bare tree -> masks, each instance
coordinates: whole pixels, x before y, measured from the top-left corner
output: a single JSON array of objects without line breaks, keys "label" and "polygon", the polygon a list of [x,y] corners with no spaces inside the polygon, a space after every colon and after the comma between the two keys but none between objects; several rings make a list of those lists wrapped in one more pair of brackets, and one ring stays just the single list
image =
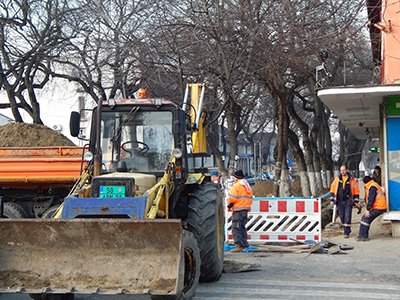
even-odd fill
[{"label": "bare tree", "polygon": [[[315,67],[321,63],[319,53],[325,49],[339,52],[336,41],[339,41],[348,35],[347,29],[358,16],[363,3],[359,2],[339,1],[328,2],[310,1],[283,1],[274,5],[269,11],[269,22],[257,41],[259,50],[255,64],[264,63],[264,68],[256,74],[269,90],[276,104],[278,135],[275,157],[277,168],[276,183],[280,182],[280,195],[289,195],[291,191],[287,189],[288,178],[287,174],[286,153],[288,141],[289,127],[291,122],[288,118],[288,113],[292,117],[300,131],[303,144],[305,164],[300,164],[300,172],[306,171],[301,168],[307,168],[307,176],[310,181],[310,188],[316,188],[310,192],[314,195],[322,189],[321,168],[321,159],[330,153],[328,141],[330,137],[327,130],[326,111],[323,105],[315,99],[309,86],[309,80],[314,77]],[[307,108],[314,113],[310,128],[307,122],[294,108],[296,98],[301,101],[309,101]],[[309,90],[308,96],[303,96],[300,92],[304,87]],[[309,185],[304,174],[302,182],[303,185]],[[301,156],[298,147],[294,153],[298,153],[301,162]],[[296,139],[292,135],[291,143],[296,143]],[[320,130],[322,125],[326,126],[324,130]],[[277,188],[274,195],[278,194]],[[292,148],[296,146],[292,144]]]},{"label": "bare tree", "polygon": [[70,14],[67,30],[76,33],[59,57],[53,60],[54,68],[52,74],[55,77],[61,78],[76,82],[89,94],[94,101],[118,97],[131,97],[141,86],[142,73],[140,67],[139,58],[147,38],[146,33],[154,9],[153,5],[156,1],[147,0],[135,1],[126,0],[120,1],[112,0],[92,1],[80,0],[75,2],[79,8]]},{"label": "bare tree", "polygon": [[40,117],[40,110],[35,91],[43,88],[49,80],[50,68],[50,62],[52,58],[58,56],[59,50],[65,42],[65,37],[61,34],[62,21],[62,14],[68,10],[67,1],[48,0],[44,1],[32,0],[23,0],[21,1],[1,1],[0,6],[0,49],[1,53],[0,68],[0,88],[7,93],[9,103],[0,104],[0,108],[10,108],[17,122],[23,122],[19,109],[25,110],[32,118],[34,123],[42,124]]},{"label": "bare tree", "polygon": [[[176,78],[175,87],[179,90],[183,90],[184,83],[195,81],[205,82],[209,91],[205,107],[207,111],[210,124],[216,123],[220,118],[224,120],[230,143],[229,172],[233,172],[235,157],[238,152],[237,137],[252,116],[254,104],[259,97],[257,91],[259,87],[253,80],[253,70],[249,69],[255,47],[254,43],[262,22],[258,19],[261,1],[257,2],[255,6],[239,1],[187,1],[183,2],[171,1],[160,2],[159,17],[160,25],[154,29],[151,35],[155,37],[151,44],[154,52],[149,54],[149,61],[154,61],[157,57],[157,63],[161,62],[158,70],[163,73],[163,78]],[[224,172],[222,159],[218,148],[213,143],[213,139],[208,139],[208,144],[213,151],[222,170]],[[252,22],[243,22],[249,18],[253,19]]]},{"label": "bare tree", "polygon": [[[310,186],[315,189],[311,192],[314,196],[323,186],[320,169],[330,167],[330,161],[326,158],[331,154],[329,129],[326,117],[330,115],[318,99],[314,99],[313,91],[309,85],[310,79],[314,77],[316,66],[320,64],[320,53],[323,48],[335,54],[340,53],[336,41],[340,41],[350,33],[347,29],[351,23],[357,17],[361,7],[361,1],[306,2],[293,0],[280,2],[266,1],[193,1],[182,3],[174,1],[163,1],[160,18],[160,25],[152,33],[156,37],[151,44],[153,49],[158,49],[151,53],[152,59],[148,60],[150,64],[156,59],[159,64],[156,69],[169,86],[182,92],[185,81],[205,81],[212,91],[206,107],[211,107],[208,116],[211,123],[222,117],[226,122],[231,148],[230,169],[233,165],[233,158],[237,153],[237,136],[244,129],[250,140],[261,122],[256,122],[250,108],[255,107],[260,100],[254,93],[261,86],[268,91],[275,107],[278,135],[275,157],[277,165],[276,181],[280,183],[280,195],[290,195],[289,178],[286,155],[288,147],[288,129],[292,123],[288,113],[293,117],[295,110],[289,109],[300,90],[306,88],[309,92],[307,96],[314,117],[309,118],[313,126],[309,127],[306,121],[298,117],[297,126],[302,122],[302,140],[305,150],[305,176],[312,176]],[[209,145],[217,157],[217,161],[222,164],[217,148],[212,144],[213,139],[209,138]]]},{"label": "bare tree", "polygon": [[[321,64],[320,51],[325,50],[330,56],[324,63],[331,74],[330,83],[367,82],[368,72],[357,72],[369,68],[365,61],[369,54],[356,44],[363,36],[360,30],[359,13],[365,1],[358,0],[306,1],[298,0],[273,1],[253,0],[214,0],[166,1],[144,0],[109,0],[91,1],[87,0],[55,1],[22,0],[2,2],[2,11],[8,12],[0,17],[2,58],[0,66],[0,85],[7,92],[10,103],[2,106],[11,108],[17,121],[23,121],[18,109],[23,108],[31,114],[36,122],[40,123],[40,112],[35,95],[35,90],[44,86],[51,76],[77,82],[93,100],[132,96],[139,87],[148,88],[153,96],[164,96],[178,103],[182,102],[186,82],[205,82],[208,89],[205,106],[209,128],[220,126],[226,127],[230,146],[229,166],[226,170],[212,130],[208,131],[208,143],[225,175],[233,171],[239,133],[244,132],[250,142],[266,130],[266,126],[272,119],[277,129],[277,140],[274,156],[277,167],[275,195],[290,196],[287,150],[291,147],[298,163],[305,195],[314,194],[328,184],[321,179],[321,167],[328,175],[333,163],[330,124],[331,113],[314,95],[315,67]],[[16,38],[19,45],[13,43]]]},{"label": "bare tree", "polygon": [[261,143],[266,147],[269,147],[269,141],[264,141],[263,137],[263,133],[270,132],[274,130],[273,121],[274,123],[274,111],[273,102],[268,93],[261,84],[258,84],[251,98],[255,102],[249,103],[248,116],[247,120],[243,125],[243,131],[244,135],[253,147],[253,153],[258,152],[254,149],[254,145],[256,142]]}]

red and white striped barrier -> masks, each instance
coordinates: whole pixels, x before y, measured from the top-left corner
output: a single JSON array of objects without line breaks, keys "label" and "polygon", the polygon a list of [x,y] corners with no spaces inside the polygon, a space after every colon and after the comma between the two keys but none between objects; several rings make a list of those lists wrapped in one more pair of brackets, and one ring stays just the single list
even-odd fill
[{"label": "red and white striped barrier", "polygon": [[[321,241],[321,198],[267,198],[255,197],[248,216],[248,221],[246,224],[249,242],[293,242],[293,240],[303,241],[308,240],[319,242]],[[226,224],[226,241],[233,241],[231,225],[231,219],[232,213],[229,209],[227,213]]]}]

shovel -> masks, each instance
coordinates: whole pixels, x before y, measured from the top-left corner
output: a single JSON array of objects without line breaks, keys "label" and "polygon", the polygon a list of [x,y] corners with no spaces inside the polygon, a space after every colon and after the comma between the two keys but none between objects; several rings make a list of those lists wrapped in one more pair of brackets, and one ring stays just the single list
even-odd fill
[{"label": "shovel", "polygon": [[341,224],[335,222],[336,219],[337,207],[335,203],[333,209],[332,222],[328,224],[327,224],[325,228],[337,229],[341,227]]},{"label": "shovel", "polygon": [[358,204],[354,202],[352,198],[348,195],[347,196],[349,200],[351,200],[353,206],[354,206],[358,209],[357,214],[360,214],[361,212],[361,205]]}]

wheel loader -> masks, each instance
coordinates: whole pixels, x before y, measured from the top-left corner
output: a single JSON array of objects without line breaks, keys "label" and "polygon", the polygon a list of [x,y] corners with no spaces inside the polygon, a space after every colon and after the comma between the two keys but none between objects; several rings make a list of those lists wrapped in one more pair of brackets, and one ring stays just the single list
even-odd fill
[{"label": "wheel loader", "polygon": [[[204,165],[207,159],[204,126],[205,115],[202,111],[205,84],[191,84],[187,86],[182,108],[165,99],[148,99],[142,95],[135,99],[129,99],[100,101],[91,114],[91,132],[84,158],[88,166],[52,219],[0,219],[0,293],[28,293],[32,299],[48,300],[53,299],[70,300],[77,294],[106,295],[148,295],[153,299],[191,299],[194,295],[199,281],[214,281],[220,278],[223,266],[224,236],[224,212],[220,187],[211,181],[211,177]],[[81,114],[73,111],[70,124],[71,133],[74,137],[79,134]]]}]

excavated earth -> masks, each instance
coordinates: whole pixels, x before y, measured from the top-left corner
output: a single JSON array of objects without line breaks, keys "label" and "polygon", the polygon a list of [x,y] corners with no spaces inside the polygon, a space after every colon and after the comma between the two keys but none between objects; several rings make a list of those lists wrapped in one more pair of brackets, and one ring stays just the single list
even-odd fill
[{"label": "excavated earth", "polygon": [[[273,191],[274,181],[268,180],[264,180],[266,181],[258,181],[253,187],[253,192],[254,196],[259,197],[272,197],[273,195]],[[293,197],[303,197],[301,186],[301,182],[299,178],[296,178],[291,185],[291,192]],[[330,190],[326,189],[325,189],[320,193],[324,194],[328,192]]]},{"label": "excavated earth", "polygon": [[18,123],[10,123],[0,127],[0,147],[38,147],[61,146],[74,146],[76,145],[61,133],[43,125],[38,124]]}]

